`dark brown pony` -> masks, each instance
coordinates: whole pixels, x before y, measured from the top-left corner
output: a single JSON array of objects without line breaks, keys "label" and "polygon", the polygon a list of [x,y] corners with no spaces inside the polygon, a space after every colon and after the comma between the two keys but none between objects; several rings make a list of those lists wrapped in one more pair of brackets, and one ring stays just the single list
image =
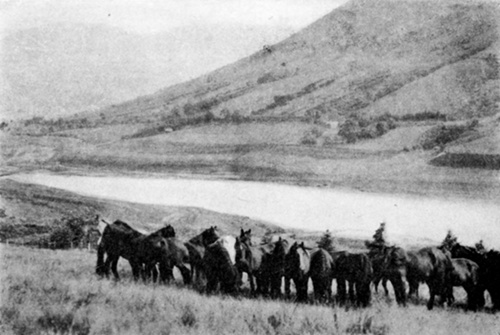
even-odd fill
[{"label": "dark brown pony", "polygon": [[321,248],[320,248],[311,254],[310,265],[310,272],[309,272],[313,285],[315,301],[324,303],[329,301],[332,297],[332,286],[334,266],[334,262],[332,256],[329,252]]},{"label": "dark brown pony", "polygon": [[198,282],[202,280],[204,267],[203,263],[203,259],[205,252],[206,246],[213,243],[220,237],[217,231],[217,226],[212,226],[198,235],[192,238],[187,242],[185,243],[185,247],[188,248],[191,267],[191,277],[194,279],[196,275],[196,281]]},{"label": "dark brown pony", "polygon": [[339,304],[345,304],[347,300],[346,286],[347,282],[349,286],[349,299],[354,305],[366,307],[370,304],[371,297],[370,284],[372,280],[373,272],[371,262],[368,256],[363,253],[357,253],[342,252],[334,254],[334,260],[335,268],[334,275],[337,280],[337,292]]},{"label": "dark brown pony", "polygon": [[500,252],[492,250],[487,252],[485,256],[484,271],[481,271],[482,280],[491,297],[492,302],[494,310],[499,310],[500,308]]},{"label": "dark brown pony", "polygon": [[[119,280],[119,275],[117,269],[117,264],[120,257],[127,259],[131,265],[134,276],[134,278],[138,278],[141,269],[139,265],[133,262],[134,258],[135,249],[132,243],[134,239],[144,235],[137,231],[123,221],[118,220],[111,224],[107,224],[103,230],[99,243],[97,253],[97,257],[96,274],[108,277],[110,266],[116,280]],[[105,261],[103,258],[107,256]]]},{"label": "dark brown pony", "polygon": [[281,296],[282,292],[281,293],[282,277],[285,281],[285,292],[286,296],[290,296],[290,278],[286,276],[285,269],[285,258],[289,251],[292,243],[286,239],[279,237],[278,241],[274,242],[274,247],[271,253],[264,256],[262,264],[262,275],[264,288],[267,284],[270,289],[270,294],[273,299]]},{"label": "dark brown pony", "polygon": [[[484,290],[481,286],[479,275],[479,266],[474,262],[465,258],[453,258],[451,260],[453,268],[451,275],[451,287],[455,286],[459,286],[463,287],[467,294],[467,309],[475,311],[480,307],[481,301],[484,305]],[[453,291],[449,292],[450,303],[454,303]],[[482,300],[479,296],[482,295]]]},{"label": "dark brown pony", "polygon": [[[108,276],[110,265],[116,279],[120,279],[116,268],[120,256],[127,259],[131,265],[135,280],[141,275],[147,280],[152,274],[155,281],[157,276],[156,264],[160,264],[160,274],[162,281],[167,279],[168,273],[167,260],[164,248],[166,244],[165,237],[175,236],[175,230],[169,225],[149,235],[145,235],[139,232],[123,221],[117,220],[112,224],[108,224],[104,230],[98,248],[98,252],[96,272]],[[108,255],[105,262],[104,259],[104,254]]]},{"label": "dark brown pony", "polygon": [[285,272],[284,274],[285,278],[290,278],[295,284],[297,300],[299,302],[306,302],[308,299],[308,285],[311,259],[310,249],[305,247],[303,242],[300,244],[294,242],[285,256]]},{"label": "dark brown pony", "polygon": [[410,294],[417,293],[420,282],[426,282],[429,288],[430,296],[427,306],[429,310],[433,308],[436,294],[440,296],[440,303],[443,304],[449,294],[449,289],[451,274],[453,268],[451,258],[441,250],[435,247],[427,247],[415,252],[408,252],[407,274],[407,278],[410,288]]},{"label": "dark brown pony", "polygon": [[468,246],[464,246],[456,242],[449,250],[452,258],[463,258],[468,259],[472,261],[478,265],[478,274],[480,281],[477,288],[478,292],[477,291],[476,302],[477,308],[481,308],[485,306],[484,292],[486,289],[485,285],[486,272],[488,267],[486,263],[486,256],[484,253],[480,253],[476,248]]},{"label": "dark brown pony", "polygon": [[236,265],[240,273],[247,273],[249,283],[252,294],[267,294],[267,290],[269,285],[267,276],[262,266],[263,262],[269,261],[269,257],[274,249],[274,243],[271,243],[254,246],[250,244],[252,242],[240,235],[236,242],[235,249],[236,247]]},{"label": "dark brown pony", "polygon": [[213,244],[207,245],[205,251],[203,259],[204,270],[207,280],[206,292],[210,294],[214,292],[219,288],[221,292],[228,294],[236,293],[238,290],[237,286],[239,277],[238,271],[236,267],[232,262],[229,254],[226,248],[222,245],[221,240],[216,240]]},{"label": "dark brown pony", "polygon": [[383,252],[383,250],[377,250],[377,252],[369,252],[368,255],[372,263],[373,273],[373,281],[375,292],[378,293],[378,289],[380,282],[382,282],[382,286],[384,290],[386,296],[388,296],[389,292],[387,287],[387,283],[388,279],[386,275],[386,271],[387,261],[386,256]]}]

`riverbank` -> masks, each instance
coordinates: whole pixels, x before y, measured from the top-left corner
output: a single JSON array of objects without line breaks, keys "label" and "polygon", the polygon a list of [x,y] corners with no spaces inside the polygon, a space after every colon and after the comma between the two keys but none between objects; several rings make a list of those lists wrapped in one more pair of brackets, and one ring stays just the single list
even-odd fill
[{"label": "riverbank", "polygon": [[41,185],[55,189],[61,189],[76,194],[106,201],[123,201],[145,205],[164,205],[182,208],[187,206],[209,210],[214,212],[240,216],[271,223],[287,230],[322,231],[329,230],[336,236],[352,238],[360,240],[370,239],[380,222],[386,222],[388,228],[390,241],[401,245],[422,244],[423,240],[428,244],[438,244],[451,228],[463,243],[471,244],[483,239],[485,243],[497,248],[498,242],[495,236],[500,236],[498,221],[500,217],[500,209],[495,202],[489,202],[477,199],[459,199],[449,200],[438,198],[392,195],[362,192],[346,189],[336,189],[292,186],[277,184],[231,180],[233,181],[185,179],[175,178],[114,177],[104,176],[97,177],[35,173],[9,177],[16,182]]}]

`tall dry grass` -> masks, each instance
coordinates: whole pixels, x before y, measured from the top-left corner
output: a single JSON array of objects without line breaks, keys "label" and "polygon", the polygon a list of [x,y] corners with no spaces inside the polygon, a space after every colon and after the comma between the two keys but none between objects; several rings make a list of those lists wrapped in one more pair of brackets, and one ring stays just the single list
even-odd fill
[{"label": "tall dry grass", "polygon": [[252,300],[240,297],[206,296],[181,285],[164,286],[135,283],[129,278],[130,270],[124,261],[121,270],[124,279],[120,282],[97,278],[94,274],[95,255],[81,250],[61,251],[41,250],[1,245],[1,281],[2,285],[0,311],[1,318],[0,332],[7,334],[254,334],[497,334],[500,329],[500,316],[494,314],[465,312],[459,309],[436,309],[428,312],[424,305],[412,305],[402,308],[380,296],[375,296],[372,306],[365,309],[347,309],[331,306],[299,305],[284,301]]}]

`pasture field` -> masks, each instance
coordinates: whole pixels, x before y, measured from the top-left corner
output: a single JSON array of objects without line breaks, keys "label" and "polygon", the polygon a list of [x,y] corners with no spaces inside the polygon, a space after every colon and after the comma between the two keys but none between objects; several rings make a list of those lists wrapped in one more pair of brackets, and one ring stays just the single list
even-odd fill
[{"label": "pasture field", "polygon": [[122,282],[98,278],[94,275],[95,253],[79,250],[57,251],[8,246],[1,244],[1,279],[0,332],[4,334],[228,334],[232,333],[243,334],[498,334],[500,327],[500,315],[483,312],[473,313],[457,308],[436,308],[429,312],[423,304],[410,304],[406,309],[376,294],[370,307],[363,309],[346,309],[332,306],[302,305],[284,301],[274,301],[241,297],[206,296],[179,284],[164,286],[131,282],[129,265],[121,261]]}]

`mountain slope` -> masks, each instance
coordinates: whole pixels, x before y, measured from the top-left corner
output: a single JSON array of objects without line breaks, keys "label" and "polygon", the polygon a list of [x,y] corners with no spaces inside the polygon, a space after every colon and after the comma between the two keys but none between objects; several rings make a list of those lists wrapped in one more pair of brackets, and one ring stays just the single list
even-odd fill
[{"label": "mountain slope", "polygon": [[[217,26],[181,27],[168,32],[146,35],[140,35],[105,26],[59,23],[12,33],[2,41],[2,77],[0,114],[4,117],[27,117],[45,115],[67,115],[75,112],[92,110],[155,91],[163,87],[187,80],[240,58],[256,50],[269,41],[277,41],[291,34],[292,30],[285,27],[272,32],[267,31],[265,27],[254,26]],[[226,48],[221,52],[216,52],[222,47]],[[237,43],[227,43],[230,39]]]},{"label": "mountain slope", "polygon": [[[428,1],[418,0],[396,1],[391,0],[371,1],[358,0],[349,2],[291,37],[237,62],[189,82],[164,89],[152,95],[136,99],[104,110],[110,122],[127,123],[131,121],[153,121],[173,112],[205,112],[209,110],[216,115],[236,112],[248,115],[304,115],[315,110],[334,120],[351,112],[388,113],[398,114],[437,111],[460,118],[495,114],[498,110],[499,95],[498,55],[499,48],[497,23],[500,18],[498,6],[495,2],[453,1]],[[208,107],[191,110],[185,106],[202,102]]]}]

